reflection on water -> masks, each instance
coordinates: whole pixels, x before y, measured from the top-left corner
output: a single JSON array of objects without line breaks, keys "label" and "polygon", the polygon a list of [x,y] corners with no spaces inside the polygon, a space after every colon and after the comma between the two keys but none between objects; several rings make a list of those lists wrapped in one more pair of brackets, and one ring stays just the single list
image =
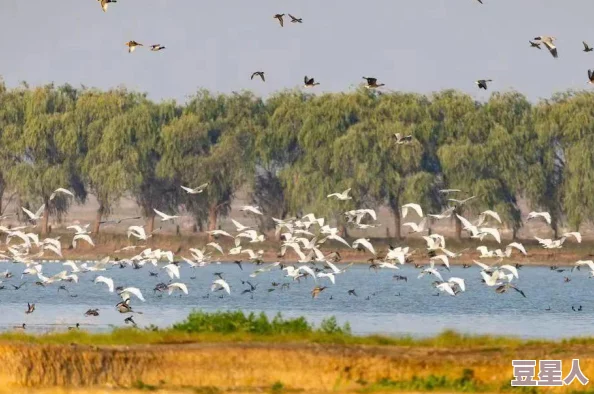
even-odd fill
[{"label": "reflection on water", "polygon": [[[594,279],[588,279],[587,272],[558,273],[544,267],[522,267],[517,285],[526,293],[527,299],[515,292],[498,294],[480,282],[479,267],[468,268],[453,267],[451,273],[443,272],[443,277],[456,276],[466,279],[467,291],[455,297],[437,293],[430,275],[417,280],[418,271],[409,265],[397,271],[383,270],[376,273],[364,265],[351,267],[347,272],[336,277],[336,286],[324,279],[317,280],[328,287],[316,300],[309,294],[314,285],[312,278],[292,283],[289,289],[271,286],[272,282],[283,283],[287,281],[279,269],[251,278],[247,275],[257,268],[245,263],[243,272],[234,264],[213,265],[193,270],[183,263],[181,267],[181,282],[188,284],[189,296],[171,296],[153,292],[156,283],[170,281],[165,271],[151,266],[138,270],[114,267],[99,273],[91,272],[80,274],[79,283],[60,283],[42,287],[34,284],[37,279],[30,276],[19,279],[24,265],[0,262],[0,272],[8,268],[16,277],[2,281],[4,289],[0,291],[0,328],[5,330],[26,323],[29,329],[42,331],[65,328],[79,322],[84,329],[95,331],[107,330],[113,326],[123,326],[126,315],[118,313],[114,306],[120,300],[116,293],[108,293],[106,285],[92,283],[97,275],[112,277],[116,286],[134,286],[141,289],[146,299],[145,303],[133,299],[133,307],[144,314],[135,315],[134,320],[141,326],[149,325],[168,326],[185,318],[192,309],[200,309],[208,311],[236,309],[274,314],[281,311],[286,317],[305,316],[313,323],[334,315],[341,322],[350,322],[353,333],[426,336],[433,335],[447,329],[476,334],[494,334],[549,338],[593,335],[592,322],[594,307],[591,302]],[[214,272],[222,272],[233,292],[220,298],[221,292],[209,292]],[[44,275],[49,276],[65,269],[60,263],[44,264]],[[252,296],[240,292],[249,286],[240,282],[247,280],[258,287]],[[84,312],[90,308],[100,308],[100,317],[85,317]],[[35,313],[25,315],[27,301],[36,303]],[[392,277],[394,273],[408,277],[408,281],[395,281]],[[13,290],[12,284],[17,285],[27,282],[20,290]],[[62,284],[67,286],[69,293],[57,289]],[[576,308],[583,306],[582,312],[573,312],[572,305]],[[564,275],[572,277],[571,282],[564,283]],[[348,294],[349,289],[355,289],[357,297]],[[158,277],[150,276],[149,271],[159,272]]]}]

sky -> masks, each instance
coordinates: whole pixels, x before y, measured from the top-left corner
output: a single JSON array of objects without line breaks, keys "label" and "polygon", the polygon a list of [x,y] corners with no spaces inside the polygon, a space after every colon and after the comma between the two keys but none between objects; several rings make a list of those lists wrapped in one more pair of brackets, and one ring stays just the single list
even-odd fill
[{"label": "sky", "polygon": [[[153,100],[174,99],[183,102],[200,88],[223,93],[247,90],[264,97],[281,90],[301,87],[306,74],[322,84],[313,91],[322,93],[354,90],[368,76],[386,84],[385,91],[406,91],[426,94],[448,88],[460,89],[479,100],[487,100],[492,91],[518,90],[532,101],[550,97],[552,93],[568,89],[587,89],[587,70],[594,67],[594,52],[583,53],[582,40],[594,45],[594,0],[484,0],[484,6],[474,0],[210,0],[120,0],[103,13],[97,0],[62,0],[56,1],[2,0],[0,7],[0,74],[9,86],[17,86],[22,80],[34,86],[53,82],[106,89],[122,86],[147,93]],[[540,35],[556,36],[559,59],[555,59],[545,50],[530,48],[528,40]],[[303,24],[286,23],[282,29],[273,17],[277,12],[303,17]],[[489,92],[479,91],[474,82],[478,79],[493,79]],[[135,40],[146,45],[129,55],[125,42]],[[266,83],[249,77],[254,70],[266,72]],[[146,46],[159,43],[168,49],[152,53]]]}]

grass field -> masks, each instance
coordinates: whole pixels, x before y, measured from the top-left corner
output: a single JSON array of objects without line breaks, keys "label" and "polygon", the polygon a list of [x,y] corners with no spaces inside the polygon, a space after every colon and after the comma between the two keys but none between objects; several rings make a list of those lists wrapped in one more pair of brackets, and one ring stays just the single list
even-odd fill
[{"label": "grass field", "polygon": [[558,341],[529,341],[507,337],[462,335],[454,332],[445,332],[433,338],[415,339],[409,337],[393,338],[375,336],[359,337],[351,334],[348,326],[338,326],[332,317],[315,327],[302,318],[286,319],[279,316],[273,319],[260,315],[226,312],[211,313],[195,312],[184,321],[166,330],[146,329],[119,329],[107,334],[92,334],[80,331],[35,335],[20,333],[5,333],[0,336],[0,387],[28,392],[27,388],[45,388],[47,393],[97,393],[112,390],[128,392],[197,393],[252,392],[288,393],[293,392],[332,392],[365,393],[400,392],[588,392],[589,387],[577,383],[559,388],[511,388],[512,370],[511,361],[515,359],[563,359],[564,377],[568,372],[572,358],[579,358],[584,375],[594,378],[594,338],[577,338]]}]

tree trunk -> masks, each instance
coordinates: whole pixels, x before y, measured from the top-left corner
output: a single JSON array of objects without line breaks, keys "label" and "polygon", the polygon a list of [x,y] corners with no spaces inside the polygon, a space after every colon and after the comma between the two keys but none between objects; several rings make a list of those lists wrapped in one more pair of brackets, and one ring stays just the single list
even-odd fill
[{"label": "tree trunk", "polygon": [[400,241],[402,239],[401,228],[401,219],[400,212],[398,208],[394,209],[393,208],[394,218],[394,223],[395,229],[394,236],[396,240],[396,241]]},{"label": "tree trunk", "polygon": [[[217,220],[218,214],[217,205],[214,203],[210,205],[208,213],[208,231],[212,231],[217,229]],[[208,238],[210,242],[211,240],[212,242],[213,238],[211,234],[209,234]]]},{"label": "tree trunk", "polygon": [[557,239],[558,237],[558,225],[556,220],[554,219],[552,219],[552,221],[551,226],[554,233],[554,238]]},{"label": "tree trunk", "polygon": [[394,221],[395,229],[394,236],[397,242],[402,239],[401,224],[401,214],[398,199],[393,196],[389,198],[388,204],[394,215]]},{"label": "tree trunk", "polygon": [[[462,239],[462,223],[457,217],[454,218],[455,222],[455,227],[456,237],[458,241],[461,241]],[[454,213],[458,213],[459,212],[454,211]]]},{"label": "tree trunk", "polygon": [[96,213],[96,217],[95,222],[93,228],[93,234],[96,235],[99,233],[101,222],[103,215],[104,209],[101,203]]},{"label": "tree trunk", "polygon": [[147,236],[151,235],[152,234],[154,230],[154,226],[155,216],[154,214],[149,214],[149,215],[147,218]]},{"label": "tree trunk", "polygon": [[47,204],[47,202],[44,208],[42,219],[41,232],[43,235],[47,235],[48,234],[49,214],[49,208]]}]

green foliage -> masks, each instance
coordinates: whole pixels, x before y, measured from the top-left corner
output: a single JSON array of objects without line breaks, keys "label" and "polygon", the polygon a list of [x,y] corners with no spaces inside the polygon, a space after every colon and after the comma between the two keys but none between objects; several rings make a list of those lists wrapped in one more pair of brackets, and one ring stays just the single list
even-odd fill
[{"label": "green foliage", "polygon": [[308,334],[317,332],[332,335],[350,335],[350,326],[340,327],[337,323],[334,317],[322,321],[319,329],[316,329],[308,323],[306,319],[302,317],[291,319],[284,319],[280,313],[270,320],[265,313],[261,313],[257,315],[253,313],[246,314],[241,311],[225,311],[210,313],[199,311],[195,311],[190,314],[186,320],[173,326],[173,330],[191,333],[220,333],[224,334],[239,333],[245,333],[261,335],[281,335]]},{"label": "green foliage", "polygon": [[374,384],[367,387],[363,392],[391,390],[398,391],[442,391],[463,392],[481,392],[490,391],[490,387],[476,381],[474,377],[474,371],[470,369],[465,369],[460,377],[452,379],[446,376],[441,376],[431,375],[424,377],[418,377],[414,376],[412,379],[404,381],[396,381],[385,378],[378,381]]},{"label": "green foliage", "polygon": [[285,391],[285,388],[282,382],[278,381],[271,386],[271,393],[275,394],[279,394]]},{"label": "green foliage", "polygon": [[134,388],[139,390],[148,391],[157,391],[158,389],[158,387],[156,386],[147,384],[140,380],[138,380],[131,386]]},{"label": "green foliage", "polygon": [[[594,220],[594,154],[590,148],[594,142],[594,92],[568,91],[533,105],[517,92],[493,93],[487,102],[475,102],[471,96],[451,89],[428,96],[403,92],[378,93],[362,88],[350,93],[311,95],[295,90],[279,92],[265,101],[250,93],[214,94],[201,90],[182,106],[172,102],[153,103],[145,94],[119,89],[106,91],[50,85],[30,89],[26,84],[10,90],[0,81],[0,198],[6,190],[17,193],[22,204],[33,209],[45,203],[44,230],[49,214],[61,218],[74,200],[62,195],[51,201],[48,196],[59,186],[74,191],[79,202],[84,201],[88,191],[98,198],[97,221],[111,212],[114,203],[125,194],[135,198],[152,227],[153,209],[190,212],[201,227],[206,221],[213,230],[220,216],[228,214],[233,197],[243,188],[268,216],[285,217],[314,212],[344,226],[342,214],[346,209],[384,205],[390,208],[400,229],[400,206],[411,201],[421,203],[425,211],[437,212],[450,204],[436,191],[440,188],[459,188],[477,197],[463,208],[471,214],[490,208],[499,212],[507,227],[517,231],[522,224],[517,201],[527,197],[531,208],[550,211],[555,231],[566,223],[574,229]],[[325,196],[351,187],[353,200],[338,202]],[[210,183],[201,195],[188,195],[180,189],[181,185],[192,187]],[[397,145],[393,134],[413,135],[413,143]]]},{"label": "green foliage", "polygon": [[319,331],[320,331],[326,334],[333,335],[337,334],[342,335],[351,335],[350,325],[347,322],[342,328],[338,323],[335,317],[333,316],[323,320],[320,325]]}]

